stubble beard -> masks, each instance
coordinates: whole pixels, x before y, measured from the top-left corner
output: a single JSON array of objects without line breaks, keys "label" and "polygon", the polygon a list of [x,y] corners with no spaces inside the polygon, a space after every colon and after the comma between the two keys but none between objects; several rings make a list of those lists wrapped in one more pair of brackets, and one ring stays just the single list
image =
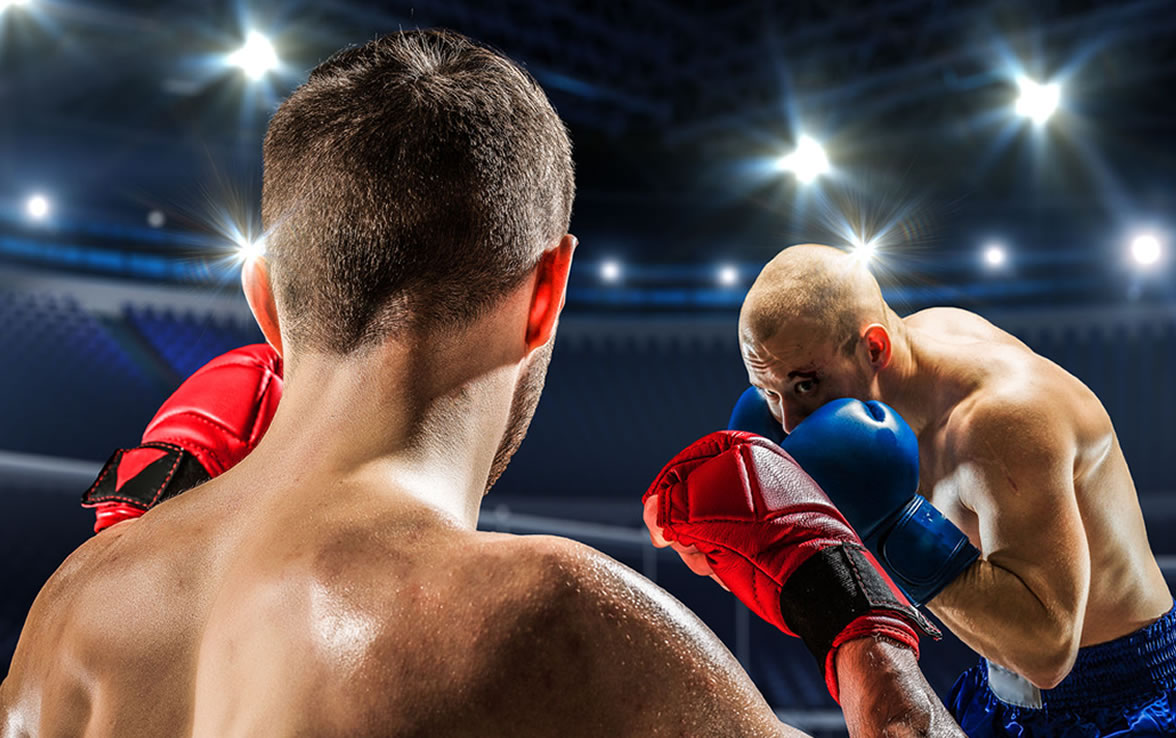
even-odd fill
[{"label": "stubble beard", "polygon": [[524,439],[542,394],[554,344],[554,338],[533,352],[520,379],[513,397],[507,427],[492,463],[484,494],[487,494],[503,473]]}]

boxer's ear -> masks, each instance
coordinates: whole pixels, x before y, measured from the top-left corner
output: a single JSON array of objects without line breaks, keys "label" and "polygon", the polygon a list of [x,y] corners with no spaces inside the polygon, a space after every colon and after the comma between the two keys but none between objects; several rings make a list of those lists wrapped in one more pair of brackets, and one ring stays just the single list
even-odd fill
[{"label": "boxer's ear", "polygon": [[573,254],[578,242],[574,236],[567,234],[552,248],[543,253],[536,268],[528,313],[525,342],[527,353],[546,344],[554,333],[558,318],[565,302],[567,285]]},{"label": "boxer's ear", "polygon": [[256,321],[267,341],[281,357],[283,350],[281,335],[276,305],[266,263],[264,256],[246,259],[242,266],[241,277],[244,294]]},{"label": "boxer's ear", "polygon": [[892,355],[892,342],[887,330],[882,324],[871,324],[866,329],[863,335],[867,350],[868,358],[871,365],[877,372],[889,365]]}]

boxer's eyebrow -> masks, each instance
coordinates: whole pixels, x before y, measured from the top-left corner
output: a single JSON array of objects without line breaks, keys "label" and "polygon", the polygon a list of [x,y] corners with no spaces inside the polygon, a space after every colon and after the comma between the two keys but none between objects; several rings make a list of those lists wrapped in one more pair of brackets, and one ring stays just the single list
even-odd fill
[{"label": "boxer's eyebrow", "polygon": [[811,378],[815,378],[818,372],[814,369],[809,369],[805,370],[796,370],[789,372],[786,379],[791,380],[796,377]]}]

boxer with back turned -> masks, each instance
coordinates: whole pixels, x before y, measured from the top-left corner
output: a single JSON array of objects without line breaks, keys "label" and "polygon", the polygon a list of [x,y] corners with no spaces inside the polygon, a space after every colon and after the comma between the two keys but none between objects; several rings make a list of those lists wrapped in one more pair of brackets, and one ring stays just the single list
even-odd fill
[{"label": "boxer with back turned", "polygon": [[[117,455],[90,495],[105,530],[77,550],[50,579],[32,607],[0,696],[1,736],[548,736],[800,736],[780,722],[716,636],[664,591],[596,551],[562,538],[485,533],[475,530],[481,500],[521,441],[540,395],[576,243],[567,230],[574,186],[567,132],[534,81],[510,61],[453,33],[413,30],[343,51],[317,68],[275,115],[266,137],[263,211],[269,254],[246,265],[242,276],[251,307],[276,355],[256,346],[219,359],[193,376],[153,421],[141,447]],[[807,640],[857,735],[960,735],[918,671],[915,656],[920,617],[869,563],[860,541],[818,488],[787,455],[741,436],[728,446],[704,443],[667,468],[660,495],[681,534],[703,535],[707,527],[669,504],[741,489],[750,514],[729,542],[763,576],[764,611]],[[127,489],[170,462],[213,479],[142,512]],[[844,559],[865,566],[814,612],[791,575],[818,572],[814,564]]]},{"label": "boxer with back turned", "polygon": [[[1176,617],[1172,596],[1150,549],[1133,482],[1110,419],[1096,396],[1077,379],[975,313],[939,307],[901,318],[885,303],[876,281],[859,258],[828,246],[804,245],[786,248],[765,267],[748,294],[740,314],[739,339],[752,387],[738,403],[731,425],[773,437],[818,481],[900,584],[986,660],[959,679],[952,710],[968,735],[1164,735],[1176,732],[1176,715],[1166,706],[1176,699]],[[888,462],[902,447],[919,458],[896,476]],[[696,572],[711,573],[704,557],[692,547],[678,547]]]}]

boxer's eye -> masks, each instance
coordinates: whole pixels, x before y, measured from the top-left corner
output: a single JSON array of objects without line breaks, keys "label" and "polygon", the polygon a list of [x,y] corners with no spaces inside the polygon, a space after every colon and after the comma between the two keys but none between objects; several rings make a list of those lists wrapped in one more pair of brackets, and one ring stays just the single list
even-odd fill
[{"label": "boxer's eye", "polygon": [[810,394],[816,389],[817,381],[814,379],[807,379],[797,382],[794,386],[794,392],[799,396],[805,396]]}]

